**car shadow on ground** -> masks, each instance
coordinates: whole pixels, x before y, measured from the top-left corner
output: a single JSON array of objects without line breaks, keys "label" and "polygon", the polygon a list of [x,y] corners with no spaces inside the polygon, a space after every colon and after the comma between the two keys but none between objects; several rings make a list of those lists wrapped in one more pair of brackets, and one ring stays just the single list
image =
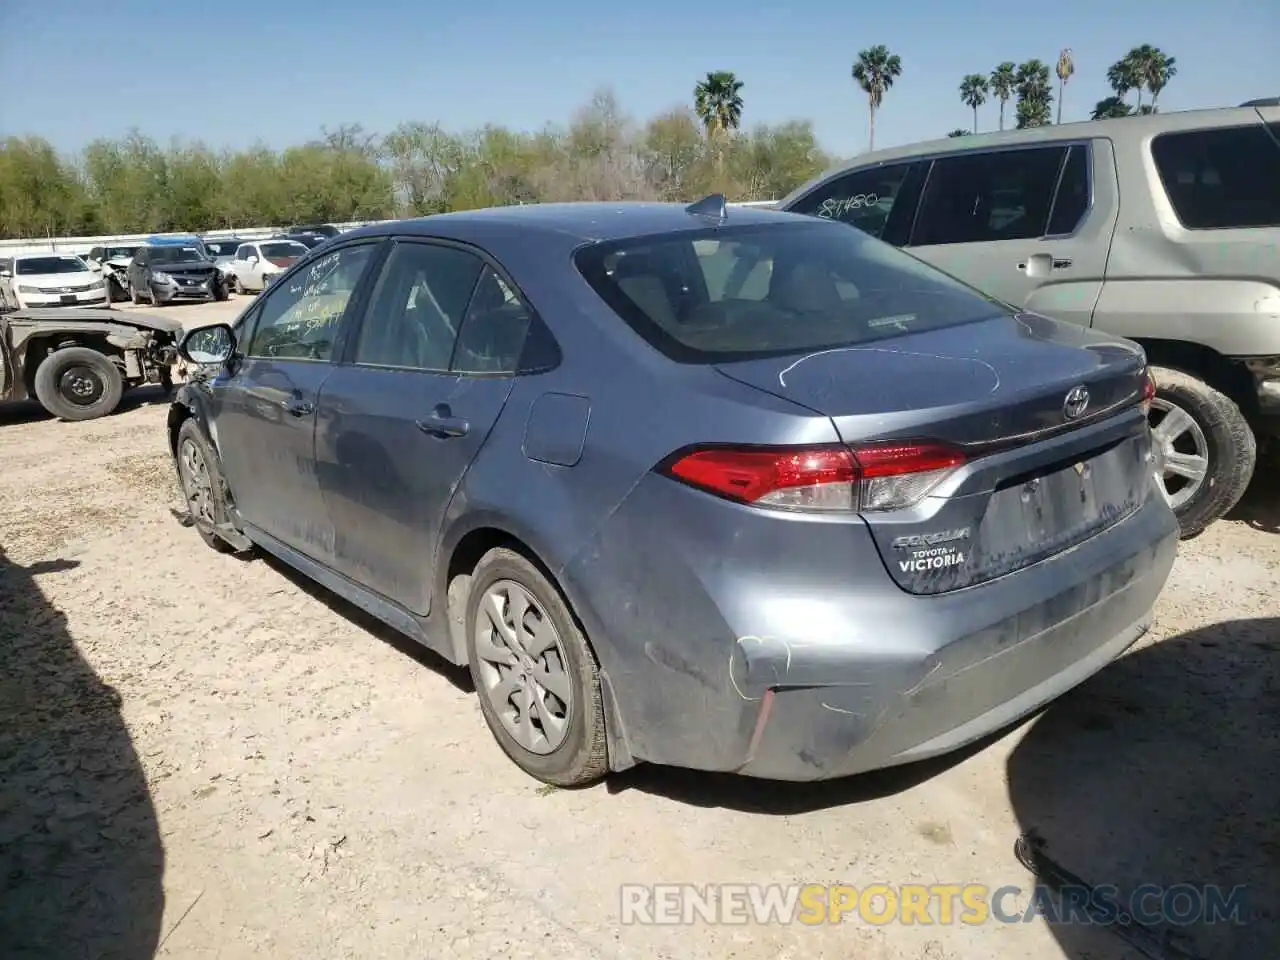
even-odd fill
[{"label": "car shadow on ground", "polygon": [[387,625],[265,551],[256,550],[251,554],[240,555],[246,558],[264,562],[281,576],[286,578],[299,589],[326,606],[339,616],[351,622],[426,667],[439,674],[464,693],[474,693],[468,669],[456,666],[426,647]]},{"label": "car shadow on ground", "polygon": [[158,947],[164,902],[163,883],[164,855],[156,815],[144,773],[123,720],[119,695],[99,678],[79,654],[61,613],[47,601],[34,577],[73,568],[77,562],[55,560],[24,567],[11,562],[0,547],[0,715],[0,883],[0,951],[5,957],[114,958],[133,960],[152,956]]},{"label": "car shadow on ground", "polygon": [[1044,842],[1039,853],[1092,888],[1114,885],[1119,905],[1127,907],[1142,886],[1216,885],[1227,905],[1234,887],[1245,886],[1239,923],[1179,922],[1195,903],[1186,896],[1168,903],[1174,917],[1157,924],[1161,895],[1140,899],[1138,920],[1174,936],[1161,953],[1126,953],[1124,940],[1084,923],[1050,924],[1065,956],[1106,960],[1144,956],[1193,957],[1208,960],[1275,957],[1280,946],[1280,618],[1227,621],[1180,635],[1131,653],[1043,712],[1008,758],[1007,775],[1012,806],[1021,827]]},{"label": "car shadow on ground", "polygon": [[[158,385],[152,384],[138,387],[125,391],[117,408],[110,416],[114,416],[144,407],[159,405],[167,406],[171,402],[173,395]],[[54,419],[38,402],[31,401],[0,402],[0,426],[5,426],[46,421]]]},{"label": "car shadow on ground", "polygon": [[1273,451],[1264,456],[1259,456],[1251,484],[1238,504],[1226,515],[1226,519],[1242,522],[1251,528],[1270,533],[1280,533],[1280,451]]}]

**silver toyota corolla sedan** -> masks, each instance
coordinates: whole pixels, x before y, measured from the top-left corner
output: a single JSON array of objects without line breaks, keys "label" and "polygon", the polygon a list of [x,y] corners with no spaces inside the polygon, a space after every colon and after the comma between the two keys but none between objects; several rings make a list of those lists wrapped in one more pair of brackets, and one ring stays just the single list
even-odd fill
[{"label": "silver toyota corolla sedan", "polygon": [[642,761],[800,781],[850,774],[948,752],[1024,716],[1101,669],[1143,634],[1175,557],[1178,525],[1157,486],[1145,410],[1155,388],[1135,344],[1008,307],[858,230],[796,214],[730,208],[714,197],[689,207],[659,204],[532,205],[446,215],[356,229],[291,267],[234,324],[194,330],[182,347],[199,371],[170,409],[170,441],[196,529],[215,548],[268,551],[471,672],[488,726],[505,752],[529,774],[558,785],[582,784]]}]

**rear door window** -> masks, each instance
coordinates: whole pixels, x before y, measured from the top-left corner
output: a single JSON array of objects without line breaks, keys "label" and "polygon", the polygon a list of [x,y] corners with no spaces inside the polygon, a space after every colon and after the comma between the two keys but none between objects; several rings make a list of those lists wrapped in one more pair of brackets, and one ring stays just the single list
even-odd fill
[{"label": "rear door window", "polygon": [[1200,230],[1280,226],[1280,146],[1262,124],[1161,134],[1152,139],[1151,151],[1163,188],[1180,223],[1187,229]]},{"label": "rear door window", "polygon": [[936,159],[928,178],[910,244],[917,246],[1035,239],[1047,235],[1051,207],[1067,150],[1064,145],[1023,149],[969,153]]},{"label": "rear door window", "polygon": [[900,163],[854,171],[834,178],[793,203],[788,211],[811,215],[852,225],[870,235],[899,245],[906,236],[906,230],[893,229],[899,223],[909,227],[917,201],[921,163]]}]

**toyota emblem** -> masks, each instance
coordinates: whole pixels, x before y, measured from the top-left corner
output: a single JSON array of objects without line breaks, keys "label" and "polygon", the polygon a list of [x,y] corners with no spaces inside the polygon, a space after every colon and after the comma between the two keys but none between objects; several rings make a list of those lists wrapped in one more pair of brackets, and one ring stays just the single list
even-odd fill
[{"label": "toyota emblem", "polygon": [[1076,419],[1083,415],[1087,409],[1090,401],[1089,391],[1082,385],[1073,388],[1068,392],[1064,400],[1063,411],[1065,419],[1070,420]]}]

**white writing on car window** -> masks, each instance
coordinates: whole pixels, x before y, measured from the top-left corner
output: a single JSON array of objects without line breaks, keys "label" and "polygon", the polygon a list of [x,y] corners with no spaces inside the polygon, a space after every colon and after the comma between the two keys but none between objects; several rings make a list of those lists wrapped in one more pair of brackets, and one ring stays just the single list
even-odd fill
[{"label": "white writing on car window", "polygon": [[866,193],[843,198],[832,197],[824,200],[817,212],[817,216],[830,219],[840,219],[846,216],[852,211],[873,208],[879,203],[878,194]]}]

